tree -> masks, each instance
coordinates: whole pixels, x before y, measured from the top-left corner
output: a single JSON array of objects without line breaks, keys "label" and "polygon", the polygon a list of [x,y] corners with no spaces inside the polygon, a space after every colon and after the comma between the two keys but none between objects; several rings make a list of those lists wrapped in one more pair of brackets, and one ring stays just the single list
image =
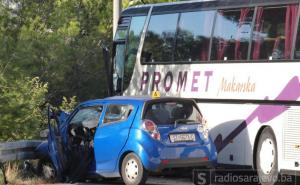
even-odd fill
[{"label": "tree", "polygon": [[45,99],[47,91],[47,84],[40,82],[39,78],[35,78],[31,79],[27,78],[23,78],[15,80],[7,80],[4,76],[0,74],[0,116],[0,129],[1,135],[0,140],[8,140],[27,139],[31,139],[36,137],[45,122],[45,118],[40,107],[45,103]]},{"label": "tree", "polygon": [[134,5],[143,4],[148,4],[157,3],[170,2],[174,2],[177,0],[123,0],[123,7],[126,7]]},{"label": "tree", "polygon": [[[45,122],[45,115],[42,111],[43,105],[48,102],[59,107],[63,101],[63,106],[70,110],[75,104],[73,98],[69,102],[73,106],[68,106],[66,100],[76,95],[78,101],[82,101],[95,98],[101,98],[107,95],[105,72],[104,70],[101,50],[98,45],[100,40],[112,41],[112,0],[46,0],[38,1],[16,0],[0,0],[0,116],[0,128],[2,140],[12,140],[24,138],[34,138]],[[125,8],[132,5],[141,4],[141,1],[122,0]],[[144,0],[145,3],[170,2],[158,0]]]},{"label": "tree", "polygon": [[99,40],[111,40],[111,17],[112,5],[111,1],[85,0],[80,1],[76,0],[64,1],[59,0],[31,1],[15,0],[14,3],[18,5],[16,9],[12,9],[8,6],[2,6],[3,12],[0,21],[0,25],[1,51],[2,64],[16,71],[15,78],[19,78],[20,73],[25,76],[39,76],[42,81],[49,83],[48,97],[52,103],[58,105],[63,96],[71,97],[75,95],[81,101],[92,98],[98,98],[106,95],[105,78],[103,78],[104,71],[101,50],[98,46]]}]

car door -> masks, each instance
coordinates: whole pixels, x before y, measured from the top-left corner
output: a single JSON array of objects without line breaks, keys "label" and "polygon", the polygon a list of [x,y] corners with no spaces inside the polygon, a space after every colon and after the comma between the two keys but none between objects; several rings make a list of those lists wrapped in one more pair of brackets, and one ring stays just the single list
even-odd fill
[{"label": "car door", "polygon": [[69,144],[68,148],[70,149],[68,156],[69,159],[68,174],[67,174],[70,181],[76,181],[80,179],[85,175],[88,170],[90,165],[94,160],[94,154],[93,143],[94,135],[95,131],[98,126],[99,120],[102,113],[103,107],[102,105],[94,105],[92,106],[87,106],[81,107],[75,115],[71,119],[68,124],[69,136],[68,142]]},{"label": "car door", "polygon": [[106,110],[104,116],[101,120],[101,125],[97,129],[95,136],[94,142],[94,146],[96,162],[96,167],[98,172],[111,172],[115,170],[117,163],[118,158],[122,149],[125,145],[129,136],[130,128],[134,120],[138,107],[139,106],[129,103],[113,103],[107,105]]},{"label": "car door", "polygon": [[[81,106],[76,109],[72,114],[68,120],[63,116],[66,114],[62,114],[54,119],[50,119],[50,115],[49,118],[48,125],[49,129],[48,144],[49,154],[56,171],[57,176],[61,179],[66,175],[70,178],[77,176],[78,177],[82,171],[78,169],[80,168],[82,169],[88,166],[89,160],[82,160],[85,158],[90,157],[85,154],[90,151],[85,151],[82,149],[88,149],[90,144],[85,142],[91,142],[86,140],[79,141],[82,136],[75,136],[81,128],[91,126],[91,124],[96,123],[96,128],[99,122],[99,118],[102,112],[102,105],[93,105],[91,106]],[[78,142],[78,151],[73,151],[74,147],[77,144],[74,142]],[[74,129],[74,136],[71,136],[71,129]],[[78,161],[74,161],[74,157],[82,159]],[[89,156],[92,158],[94,156]]]},{"label": "car door", "polygon": [[68,116],[68,114],[64,112],[61,112],[58,114],[55,113],[48,108],[48,127],[49,131],[48,138],[48,146],[49,156],[56,171],[57,177],[58,179],[62,179],[63,173],[67,167],[67,159],[66,155],[67,151],[66,142],[66,130],[67,124],[66,120]]}]

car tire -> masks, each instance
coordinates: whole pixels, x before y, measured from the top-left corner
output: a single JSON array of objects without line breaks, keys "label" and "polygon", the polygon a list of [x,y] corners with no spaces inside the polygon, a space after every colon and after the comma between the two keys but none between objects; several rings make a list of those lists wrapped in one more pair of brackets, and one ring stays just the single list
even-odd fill
[{"label": "car tire", "polygon": [[37,167],[37,171],[38,175],[39,175],[46,179],[47,180],[53,180],[57,178],[56,172],[54,167],[51,161],[49,160],[51,159],[40,159],[38,162]]},{"label": "car tire", "polygon": [[137,157],[134,153],[130,153],[126,155],[122,162],[121,173],[122,178],[125,184],[128,185],[144,185],[147,179],[148,173],[146,169],[144,167],[138,156]]},{"label": "car tire", "polygon": [[278,179],[279,174],[278,169],[278,156],[276,139],[274,133],[270,127],[265,127],[267,128],[264,128],[261,134],[257,145],[256,156],[256,168],[259,179],[262,185],[274,185]]}]

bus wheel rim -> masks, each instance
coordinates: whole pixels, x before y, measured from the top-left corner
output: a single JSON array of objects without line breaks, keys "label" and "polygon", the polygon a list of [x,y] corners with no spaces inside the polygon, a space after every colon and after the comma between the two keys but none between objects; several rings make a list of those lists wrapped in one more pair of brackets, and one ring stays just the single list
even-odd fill
[{"label": "bus wheel rim", "polygon": [[262,143],[261,149],[260,152],[260,165],[261,169],[264,174],[270,174],[272,169],[273,169],[274,164],[275,160],[275,148],[273,140],[269,138],[266,138]]}]

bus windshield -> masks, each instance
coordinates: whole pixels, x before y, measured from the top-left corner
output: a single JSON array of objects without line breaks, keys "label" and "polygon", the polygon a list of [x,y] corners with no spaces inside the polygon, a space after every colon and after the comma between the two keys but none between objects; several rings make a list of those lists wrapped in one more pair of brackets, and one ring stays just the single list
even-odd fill
[{"label": "bus windshield", "polygon": [[[124,22],[119,27],[116,33],[114,40],[114,52],[115,54],[113,60],[113,88],[114,94],[118,94],[128,87],[132,76],[136,60],[136,57],[140,41],[140,37],[142,32],[146,17],[147,16],[137,16],[135,17],[127,17],[121,18],[120,22]],[[129,22],[130,20],[130,26]]]}]

